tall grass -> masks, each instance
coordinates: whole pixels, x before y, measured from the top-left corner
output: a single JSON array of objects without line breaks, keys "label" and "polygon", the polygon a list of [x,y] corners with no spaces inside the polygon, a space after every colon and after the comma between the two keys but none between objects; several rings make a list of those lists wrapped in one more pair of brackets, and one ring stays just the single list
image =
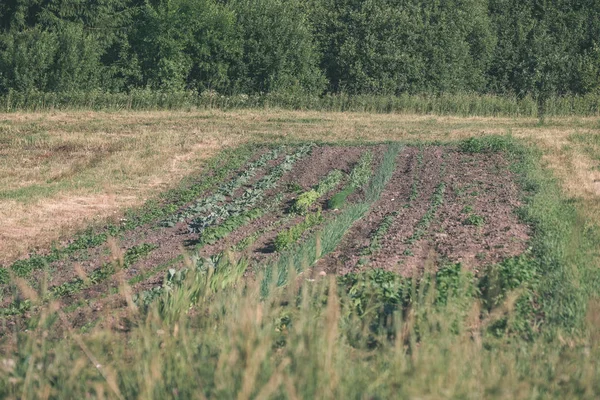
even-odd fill
[{"label": "tall grass", "polygon": [[[34,92],[24,93],[12,91],[0,97],[0,112],[70,110],[106,110],[111,111],[136,110],[245,109],[278,108],[342,112],[402,113],[492,117],[538,117],[538,105],[532,97],[519,98],[508,94],[503,96],[472,94],[413,95],[405,94],[398,96],[331,94],[321,96],[316,96],[293,93],[270,93],[259,95],[247,95],[243,94],[226,96],[211,92],[199,94],[192,92],[164,92],[145,90],[134,90],[128,93],[83,92],[49,93]],[[590,94],[583,96],[552,97],[548,99],[545,109],[546,116],[600,116],[600,95]]]},{"label": "tall grass", "polygon": [[[568,398],[596,398],[600,393],[599,303],[592,303],[588,315],[588,328],[581,337],[532,342],[498,339],[485,335],[483,329],[491,320],[480,319],[480,304],[475,300],[459,303],[435,304],[435,289],[413,296],[419,299],[404,315],[397,313],[389,317],[385,333],[379,335],[370,328],[382,322],[373,314],[357,315],[351,300],[332,278],[313,281],[295,279],[284,290],[274,291],[265,299],[260,294],[260,278],[217,292],[208,280],[190,281],[171,296],[167,307],[152,306],[146,314],[131,310],[128,319],[132,327],[128,332],[100,328],[83,336],[73,329],[56,304],[43,312],[36,328],[18,335],[14,349],[4,351],[0,363],[0,395],[4,398],[140,398],[149,399],[190,398],[286,399],[443,398],[479,399],[485,398],[528,399]],[[56,339],[53,332],[57,325],[66,330],[69,340]],[[506,312],[511,313],[511,298],[504,305]]]}]

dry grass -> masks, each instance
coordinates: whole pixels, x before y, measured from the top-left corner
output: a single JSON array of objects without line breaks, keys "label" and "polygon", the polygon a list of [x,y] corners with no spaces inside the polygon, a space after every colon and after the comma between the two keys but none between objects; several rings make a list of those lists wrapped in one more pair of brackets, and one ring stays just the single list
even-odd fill
[{"label": "dry grass", "polygon": [[352,141],[363,140],[447,140],[489,134],[510,134],[533,141],[544,150],[546,161],[560,179],[568,195],[584,199],[586,216],[600,223],[600,172],[584,143],[575,143],[568,138],[575,134],[600,134],[600,125],[595,118],[555,118],[542,127],[533,119],[400,115],[394,114],[336,113],[272,110],[165,112],[72,112],[0,114],[0,262],[6,262],[37,246],[46,246],[53,241],[60,240],[91,221],[119,215],[123,208],[142,204],[144,200],[171,186],[184,176],[198,169],[201,161],[223,147],[250,141],[272,142],[294,140]]}]

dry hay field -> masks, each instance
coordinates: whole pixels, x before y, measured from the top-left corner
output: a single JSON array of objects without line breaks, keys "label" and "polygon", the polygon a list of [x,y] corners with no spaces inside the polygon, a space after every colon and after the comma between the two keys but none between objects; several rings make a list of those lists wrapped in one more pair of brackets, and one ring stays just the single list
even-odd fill
[{"label": "dry hay field", "polygon": [[[207,397],[270,398],[330,398],[359,392],[370,398],[388,397],[411,375],[430,376],[437,384],[417,379],[400,391],[408,396],[477,398],[581,395],[592,399],[598,392],[597,367],[590,356],[598,351],[596,288],[600,288],[598,269],[600,169],[600,124],[595,119],[557,119],[542,125],[527,119],[471,118],[262,110],[225,112],[80,113],[12,114],[0,116],[0,253],[3,266],[0,270],[0,334],[5,351],[2,393],[9,397],[30,390],[26,397],[60,397],[67,389],[94,397],[172,397],[202,389]],[[78,382],[60,371],[74,363],[81,367],[87,381]],[[31,372],[18,354],[38,356],[40,369]],[[376,378],[391,363],[397,363],[399,375]],[[550,341],[552,360],[536,363]],[[193,359],[200,359],[210,367],[189,366]],[[458,372],[452,377],[443,371],[451,366]],[[532,357],[517,357],[525,347]],[[474,361],[456,364],[467,354]]]}]

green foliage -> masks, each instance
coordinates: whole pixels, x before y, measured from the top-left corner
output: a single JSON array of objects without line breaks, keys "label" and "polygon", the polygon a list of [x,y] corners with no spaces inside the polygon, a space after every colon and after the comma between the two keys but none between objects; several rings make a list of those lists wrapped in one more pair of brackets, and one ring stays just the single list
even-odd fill
[{"label": "green foliage", "polygon": [[462,152],[469,153],[496,153],[510,150],[509,149],[512,144],[512,138],[508,136],[486,136],[482,137],[472,137],[464,140],[459,143],[459,148]]},{"label": "green foliage", "polygon": [[485,221],[484,217],[481,216],[476,214],[470,214],[467,218],[463,220],[463,225],[468,225],[480,227],[484,225],[485,225]]},{"label": "green foliage", "polygon": [[371,152],[367,150],[361,157],[350,173],[348,185],[343,190],[335,194],[328,202],[328,209],[339,209],[343,207],[348,197],[358,189],[367,184],[372,174],[372,168],[373,156]]},{"label": "green foliage", "polygon": [[299,195],[294,201],[290,209],[291,212],[302,215],[306,214],[312,205],[321,197],[337,187],[342,180],[344,176],[342,172],[338,170],[334,170],[329,173],[312,189]]},{"label": "green foliage", "polygon": [[403,278],[397,274],[380,269],[372,269],[362,273],[355,273],[344,275],[338,278],[338,282],[341,286],[343,291],[348,294],[349,298],[354,309],[363,318],[371,313],[377,314],[381,313],[389,315],[398,309],[409,305],[412,294],[413,288],[411,281]]},{"label": "green foliage", "polygon": [[417,1],[393,2],[385,0],[362,2],[347,0],[324,0],[316,2],[310,14],[316,29],[316,37],[323,54],[322,65],[333,91],[342,91],[356,94],[363,93],[391,94],[396,95],[403,93],[446,92],[480,90],[485,88],[485,73],[494,46],[493,31],[485,3],[478,1],[421,2]]},{"label": "green foliage", "polygon": [[440,268],[432,277],[424,276],[414,283],[413,278],[405,278],[395,273],[379,269],[369,269],[364,272],[347,274],[338,278],[338,282],[344,292],[348,295],[355,312],[364,318],[369,319],[372,312],[377,316],[376,320],[380,323],[388,316],[397,311],[406,311],[406,308],[426,298],[430,291],[434,296],[434,306],[447,306],[450,299],[461,299],[473,297],[477,291],[472,273],[463,271],[460,264],[453,264]]},{"label": "green foliage", "polygon": [[136,86],[147,87],[168,91],[189,89],[198,92],[209,90],[228,91],[232,88],[233,70],[239,65],[242,54],[242,43],[239,39],[236,30],[235,16],[234,12],[218,2],[211,0],[160,0],[153,2],[146,2],[139,10],[135,17],[135,23],[130,42],[132,50],[139,63],[141,78],[139,82],[135,82]]},{"label": "green foliage", "polygon": [[350,173],[350,180],[349,185],[355,189],[357,189],[367,184],[372,175],[372,169],[373,155],[371,151],[366,151],[361,157]]},{"label": "green foliage", "polygon": [[307,215],[303,221],[293,226],[278,233],[274,240],[274,246],[276,251],[281,251],[290,247],[299,240],[304,233],[311,228],[322,223],[324,219],[320,209],[315,212]]},{"label": "green foliage", "polygon": [[518,256],[509,258],[500,263],[489,266],[485,274],[480,281],[479,285],[482,295],[486,302],[486,305],[490,308],[497,306],[505,297],[508,292],[524,285],[529,288],[533,288],[539,282],[538,269],[538,265],[535,259],[528,254]]},{"label": "green foliage", "polygon": [[218,225],[209,227],[203,230],[200,238],[197,245],[201,246],[209,244],[213,244],[238,228],[247,224],[252,221],[261,217],[266,211],[267,209],[255,208],[253,209],[231,217],[227,219],[222,223]]},{"label": "green foliage", "polygon": [[318,183],[314,190],[321,196],[326,194],[337,187],[342,180],[344,176],[343,172],[339,170],[333,170],[322,180]]},{"label": "green foliage", "polygon": [[321,94],[325,87],[325,79],[318,66],[319,56],[314,45],[310,26],[305,15],[303,2],[298,0],[232,0],[227,2],[229,8],[235,13],[243,45],[243,61],[236,70],[237,87],[242,93],[279,92],[293,94]]},{"label": "green foliage", "polygon": [[[118,268],[115,262],[108,262],[90,273],[85,279],[77,278],[73,280],[54,287],[50,289],[51,297],[56,298],[74,294],[89,286],[97,284],[104,281],[114,274]],[[121,268],[127,269],[136,262],[146,256],[159,246],[147,243],[144,243],[127,249],[123,256]]]},{"label": "green foliage", "polygon": [[9,283],[10,279],[10,275],[8,269],[4,268],[1,264],[0,267],[0,284],[5,284]]},{"label": "green foliage", "polygon": [[18,260],[12,264],[11,268],[16,275],[20,277],[25,277],[29,275],[32,271],[37,269],[41,269],[48,265],[49,260],[42,256],[33,254],[28,259]]},{"label": "green foliage", "polygon": [[330,209],[341,209],[346,203],[347,198],[353,193],[355,189],[351,186],[347,186],[341,191],[332,196],[328,201],[327,206]]},{"label": "green foliage", "polygon": [[319,199],[320,195],[316,190],[311,190],[301,194],[295,199],[291,208],[292,212],[302,215],[306,214],[311,206]]}]

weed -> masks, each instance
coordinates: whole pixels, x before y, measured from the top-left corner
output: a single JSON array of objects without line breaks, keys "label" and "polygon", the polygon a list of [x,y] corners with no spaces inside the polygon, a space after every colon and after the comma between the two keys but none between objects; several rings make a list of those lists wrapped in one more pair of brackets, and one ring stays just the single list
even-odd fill
[{"label": "weed", "polygon": [[471,226],[475,226],[480,227],[485,225],[485,221],[484,217],[481,216],[476,214],[470,214],[467,218],[463,220],[463,224],[466,225]]}]

